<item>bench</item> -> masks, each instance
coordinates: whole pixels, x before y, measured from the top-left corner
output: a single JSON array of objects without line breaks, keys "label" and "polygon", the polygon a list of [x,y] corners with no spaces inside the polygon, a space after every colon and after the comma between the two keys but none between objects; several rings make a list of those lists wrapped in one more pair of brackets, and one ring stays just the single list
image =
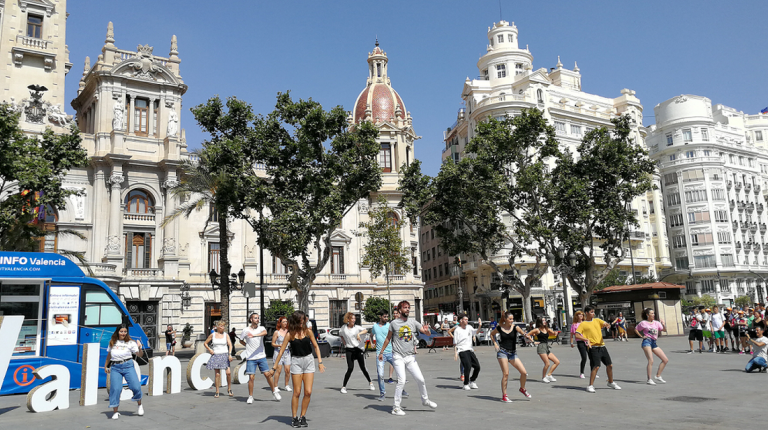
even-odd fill
[{"label": "bench", "polygon": [[429,345],[428,353],[432,351],[436,352],[436,348],[444,347],[449,346],[453,346],[453,341],[454,339],[450,336],[441,336],[439,337],[434,337]]}]

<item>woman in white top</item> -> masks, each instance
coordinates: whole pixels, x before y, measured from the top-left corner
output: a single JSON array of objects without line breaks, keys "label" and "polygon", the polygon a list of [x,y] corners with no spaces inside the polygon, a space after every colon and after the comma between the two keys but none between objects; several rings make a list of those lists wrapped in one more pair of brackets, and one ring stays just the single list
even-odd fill
[{"label": "woman in white top", "polygon": [[112,419],[116,420],[120,416],[118,409],[123,388],[123,377],[133,393],[132,399],[138,403],[138,415],[143,417],[142,395],[140,381],[134,366],[133,353],[138,357],[143,357],[143,349],[140,341],[133,341],[129,335],[127,326],[121,325],[116,329],[111,338],[107,350],[107,355],[105,363],[105,371],[109,377],[109,407],[113,408],[114,413]]},{"label": "woman in white top", "polygon": [[342,339],[342,344],[345,348],[346,359],[348,368],[344,378],[343,385],[340,393],[347,394],[346,385],[354,369],[354,363],[357,361],[363,374],[369,383],[369,389],[374,392],[375,388],[365,366],[363,346],[360,345],[362,341],[360,336],[367,333],[367,330],[355,325],[356,316],[348,311],[344,316],[343,320],[345,324],[339,331]]},{"label": "woman in white top", "polygon": [[[285,383],[284,390],[290,392],[292,391],[290,384],[290,373],[291,357],[290,350],[287,349],[279,362],[274,361],[273,366],[276,370],[273,379],[275,388],[276,386],[277,389],[281,372],[283,369],[285,372]],[[288,332],[288,320],[284,315],[278,318],[276,326],[277,328],[273,335],[272,342],[272,346],[274,347],[273,360],[277,358],[278,354]]]},{"label": "woman in white top", "polygon": [[221,384],[221,370],[225,370],[228,384],[228,396],[233,397],[231,378],[230,363],[234,357],[229,354],[232,349],[230,337],[226,332],[226,322],[220,320],[215,323],[215,329],[214,333],[210,334],[204,343],[205,347],[212,356],[208,361],[206,368],[215,371],[215,398],[219,398],[219,388]]}]

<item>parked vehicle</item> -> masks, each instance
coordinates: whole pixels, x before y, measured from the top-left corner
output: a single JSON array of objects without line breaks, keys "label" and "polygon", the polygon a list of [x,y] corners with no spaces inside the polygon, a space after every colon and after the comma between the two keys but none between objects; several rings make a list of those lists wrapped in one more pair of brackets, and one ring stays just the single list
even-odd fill
[{"label": "parked vehicle", "polygon": [[432,327],[430,327],[430,335],[426,335],[420,332],[418,336],[419,337],[418,348],[426,348],[432,341],[433,337],[442,337],[443,335],[441,331],[437,331]]}]

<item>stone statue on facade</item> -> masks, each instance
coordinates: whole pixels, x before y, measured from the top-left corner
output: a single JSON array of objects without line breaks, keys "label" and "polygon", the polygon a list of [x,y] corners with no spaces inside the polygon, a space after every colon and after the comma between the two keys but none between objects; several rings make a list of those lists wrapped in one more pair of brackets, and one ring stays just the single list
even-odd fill
[{"label": "stone statue on facade", "polygon": [[60,104],[50,105],[47,110],[48,120],[52,123],[62,127],[67,125],[72,119],[64,113],[61,109]]},{"label": "stone statue on facade", "polygon": [[167,136],[170,137],[176,136],[178,131],[178,117],[176,111],[172,109],[169,113],[167,128]]},{"label": "stone statue on facade", "polygon": [[112,122],[113,130],[117,131],[124,130],[124,108],[120,100],[117,100],[114,105],[113,112],[113,118]]}]

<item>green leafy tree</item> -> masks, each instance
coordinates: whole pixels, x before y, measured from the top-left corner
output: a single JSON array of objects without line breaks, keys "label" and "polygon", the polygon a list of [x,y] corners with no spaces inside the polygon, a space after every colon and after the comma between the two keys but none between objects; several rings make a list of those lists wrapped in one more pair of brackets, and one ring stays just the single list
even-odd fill
[{"label": "green leafy tree", "polygon": [[[387,301],[391,303],[390,279],[392,275],[402,274],[410,269],[410,249],[403,246],[401,232],[405,221],[393,215],[393,211],[388,205],[386,197],[379,195],[376,206],[369,211],[369,221],[360,223],[359,227],[366,230],[367,241],[364,246],[363,265],[368,267],[371,274],[372,280],[383,275],[387,286]],[[391,308],[387,310],[391,313]]]},{"label": "green leafy tree", "polygon": [[307,312],[309,307],[308,297],[311,286],[331,257],[331,235],[346,214],[356,207],[357,202],[379,188],[381,183],[381,173],[377,161],[380,145],[375,141],[379,131],[368,121],[349,126],[346,113],[340,105],[326,112],[319,103],[311,100],[293,101],[288,93],[278,93],[275,111],[266,116],[255,118],[253,133],[247,144],[248,160],[253,164],[263,165],[266,175],[259,175],[251,169],[246,197],[242,202],[251,210],[243,215],[258,235],[258,242],[291,269],[288,288],[296,291],[300,310]]},{"label": "green leafy tree", "polygon": [[295,310],[292,301],[271,300],[268,309],[264,313],[262,317],[264,322],[269,322],[276,321],[279,317],[283,316],[288,317],[293,314]]},{"label": "green leafy tree", "polygon": [[[552,209],[553,187],[548,163],[561,157],[554,129],[548,125],[540,110],[534,109],[525,110],[518,116],[500,121],[491,118],[478,124],[475,135],[466,148],[467,153],[473,153],[456,164],[449,162],[443,165],[437,177],[432,182],[420,173],[420,164],[416,162],[406,169],[399,188],[404,192],[403,205],[413,221],[421,215],[425,224],[433,226],[441,240],[441,246],[449,255],[476,254],[489,265],[507,289],[511,289],[522,295],[526,321],[532,319],[531,290],[538,285],[547,268],[547,255],[552,249],[556,220],[548,216]],[[525,258],[533,261],[533,266],[524,280],[517,276],[505,276],[504,267],[497,264],[492,257],[503,254],[514,274],[515,261]],[[505,224],[504,217],[510,218],[511,223]]]},{"label": "green leafy tree", "polygon": [[635,278],[631,275],[621,275],[619,268],[614,268],[602,281],[594,290],[601,290],[610,286],[624,285],[652,283],[657,282],[656,277],[643,275]]},{"label": "green leafy tree", "polygon": [[630,118],[625,115],[612,120],[613,129],[602,127],[588,133],[577,148],[578,160],[568,151],[560,159],[553,172],[553,184],[556,191],[552,210],[548,213],[551,220],[557,224],[556,237],[571,252],[577,256],[576,273],[568,277],[572,287],[579,293],[582,304],[588,304],[592,293],[621,261],[628,257],[622,245],[628,240],[629,225],[638,226],[635,215],[628,205],[633,199],[653,189],[651,178],[656,166],[648,157],[646,151],[632,139],[633,130]]},{"label": "green leafy tree", "polygon": [[717,304],[715,298],[708,294],[704,294],[700,297],[694,296],[690,298],[689,302],[691,306],[711,308]]},{"label": "green leafy tree", "polygon": [[742,296],[740,296],[735,299],[734,302],[736,306],[743,307],[747,307],[751,306],[753,301],[751,297],[746,295]]},{"label": "green leafy tree", "polygon": [[379,297],[368,297],[366,300],[363,312],[363,317],[366,322],[379,322],[379,315],[383,312],[388,312],[391,316],[392,304],[390,300]]},{"label": "green leafy tree", "polygon": [[183,201],[164,221],[164,225],[181,216],[188,217],[195,211],[212,206],[204,228],[211,222],[217,222],[219,236],[221,273],[219,278],[221,298],[221,319],[229,322],[230,282],[231,265],[228,258],[229,238],[228,219],[233,216],[240,216],[244,208],[243,204],[245,193],[253,184],[251,174],[253,167],[246,154],[246,143],[252,134],[252,123],[254,116],[250,105],[233,97],[227,99],[226,104],[217,96],[191,110],[202,130],[210,135],[210,138],[202,143],[202,149],[196,154],[199,161],[184,163],[179,184],[172,192]]}]

